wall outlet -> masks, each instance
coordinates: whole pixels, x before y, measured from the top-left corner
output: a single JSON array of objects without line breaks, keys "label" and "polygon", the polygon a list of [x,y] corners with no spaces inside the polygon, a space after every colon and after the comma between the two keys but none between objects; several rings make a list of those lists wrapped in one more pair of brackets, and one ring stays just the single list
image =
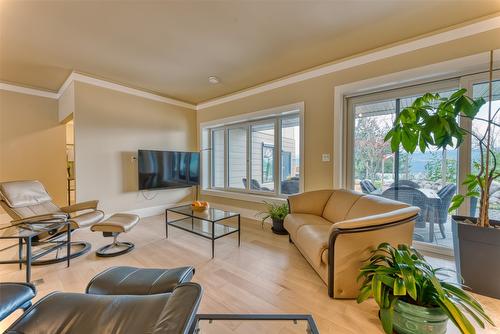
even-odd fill
[{"label": "wall outlet", "polygon": [[324,153],[322,155],[322,162],[330,162],[330,154]]}]

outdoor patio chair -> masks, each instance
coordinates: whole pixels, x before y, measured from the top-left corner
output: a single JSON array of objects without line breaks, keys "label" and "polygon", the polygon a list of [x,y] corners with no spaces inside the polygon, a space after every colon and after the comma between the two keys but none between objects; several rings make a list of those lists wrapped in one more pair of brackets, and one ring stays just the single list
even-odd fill
[{"label": "outdoor patio chair", "polygon": [[447,184],[440,189],[436,194],[441,198],[439,205],[435,208],[437,213],[437,218],[435,222],[439,224],[440,231],[443,239],[446,239],[445,227],[448,217],[448,210],[450,206],[452,198],[456,191],[457,187],[453,184]]},{"label": "outdoor patio chair", "polygon": [[[427,204],[427,197],[420,191],[412,187],[406,186],[397,186],[386,189],[380,196],[387,198],[398,201],[406,203],[421,209],[415,221],[415,228],[426,228],[426,218],[428,217],[429,209],[430,209]],[[415,240],[424,241],[424,237],[416,233],[414,236]],[[432,233],[430,228],[428,233]],[[431,236],[429,234],[429,240],[431,240]]]},{"label": "outdoor patio chair", "polygon": [[377,189],[373,183],[370,180],[366,179],[360,181],[360,185],[363,193],[369,194]]},{"label": "outdoor patio chair", "polygon": [[[271,190],[267,187],[262,187],[258,181],[254,179],[251,179],[250,184],[250,189],[252,190],[256,190],[269,191]],[[247,180],[246,178],[242,178],[242,181],[245,188],[246,188]]]}]

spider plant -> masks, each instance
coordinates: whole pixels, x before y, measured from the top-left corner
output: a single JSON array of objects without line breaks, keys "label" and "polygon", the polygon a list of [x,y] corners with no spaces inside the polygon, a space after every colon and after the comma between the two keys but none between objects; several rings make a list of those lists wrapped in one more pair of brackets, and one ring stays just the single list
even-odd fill
[{"label": "spider plant", "polygon": [[277,203],[263,201],[266,207],[266,210],[259,212],[259,215],[261,215],[261,219],[262,225],[266,219],[270,218],[274,221],[283,221],[284,219],[287,215],[289,211],[288,205],[285,201],[285,203]]},{"label": "spider plant", "polygon": [[393,333],[394,310],[396,303],[403,302],[428,308],[440,308],[459,329],[463,334],[475,333],[475,328],[465,314],[469,315],[483,329],[485,325],[484,320],[494,326],[493,322],[485,312],[482,306],[469,294],[461,289],[460,285],[444,281],[440,276],[447,276],[443,268],[433,268],[418,251],[406,245],[399,245],[395,248],[387,243],[382,243],[374,250],[366,265],[362,268],[357,280],[364,279],[357,302],[360,303],[373,296],[380,309],[380,317],[384,331],[389,334]]}]

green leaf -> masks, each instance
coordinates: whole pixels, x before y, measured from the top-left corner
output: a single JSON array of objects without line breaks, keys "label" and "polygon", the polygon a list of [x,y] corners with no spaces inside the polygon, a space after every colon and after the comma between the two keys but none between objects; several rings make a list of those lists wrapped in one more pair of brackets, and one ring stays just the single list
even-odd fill
[{"label": "green leaf", "polygon": [[471,307],[490,324],[494,325],[493,320],[487,315],[482,307],[476,299],[458,287],[446,282],[442,282],[442,286],[450,293],[454,295],[458,300],[466,304]]},{"label": "green leaf", "polygon": [[401,271],[406,289],[408,294],[413,300],[417,300],[417,292],[415,278],[412,274],[411,270],[407,267],[403,267]]},{"label": "green leaf", "polygon": [[373,296],[375,300],[379,306],[382,305],[382,282],[383,281],[379,280],[378,275],[374,275],[372,282],[371,291],[372,289]]},{"label": "green leaf", "polygon": [[363,302],[369,298],[371,294],[372,291],[370,286],[366,286],[361,289],[360,293],[357,298],[357,302],[358,304]]},{"label": "green leaf", "polygon": [[393,298],[390,302],[389,307],[380,309],[380,317],[382,325],[383,328],[386,334],[392,334],[393,332],[393,328],[394,308],[396,303],[398,299],[399,298]]},{"label": "green leaf", "polygon": [[448,212],[452,213],[453,212],[461,206],[465,199],[464,195],[458,194],[452,198],[451,204],[448,210]]},{"label": "green leaf", "polygon": [[406,295],[407,292],[406,289],[404,282],[401,278],[398,278],[394,280],[393,291],[394,295],[397,296],[402,296]]},{"label": "green leaf", "polygon": [[394,153],[398,151],[401,140],[401,136],[399,128],[398,129],[394,129],[391,140],[391,151]]},{"label": "green leaf", "polygon": [[437,302],[441,307],[441,309],[447,313],[450,319],[459,329],[463,333],[476,333],[474,328],[470,322],[457,307],[453,302],[446,298],[437,298]]}]

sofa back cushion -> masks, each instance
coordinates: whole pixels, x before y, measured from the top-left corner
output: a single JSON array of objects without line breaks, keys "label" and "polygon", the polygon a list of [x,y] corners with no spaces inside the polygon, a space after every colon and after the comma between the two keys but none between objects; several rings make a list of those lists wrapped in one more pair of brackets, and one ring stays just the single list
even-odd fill
[{"label": "sofa back cushion", "polygon": [[342,189],[338,189],[333,191],[327,203],[326,204],[322,214],[323,217],[333,223],[339,222],[345,220],[347,214],[351,208],[360,198],[364,196],[363,194],[350,190]]},{"label": "sofa back cushion", "polygon": [[404,203],[388,199],[383,197],[371,195],[365,195],[358,199],[352,206],[349,210],[344,219],[345,220],[354,219],[374,215],[381,214],[393,211],[399,209],[409,207],[409,205]]},{"label": "sofa back cushion", "polygon": [[325,206],[333,191],[331,190],[319,190],[307,192],[289,197],[289,201],[290,209],[292,213],[300,213],[311,214],[321,216]]}]

